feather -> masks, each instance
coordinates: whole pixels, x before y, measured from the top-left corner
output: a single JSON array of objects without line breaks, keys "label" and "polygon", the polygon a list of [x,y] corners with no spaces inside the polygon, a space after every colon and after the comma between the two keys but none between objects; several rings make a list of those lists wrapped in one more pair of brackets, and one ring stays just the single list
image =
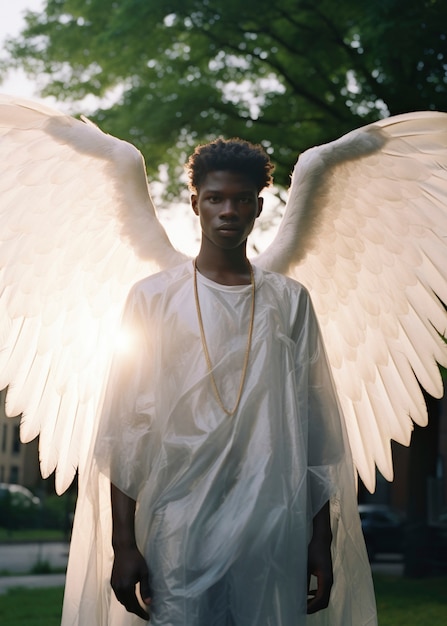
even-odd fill
[{"label": "feather", "polygon": [[375,485],[375,464],[389,480],[393,475],[390,439],[408,446],[414,422],[426,425],[427,413],[418,382],[433,396],[440,397],[444,391],[438,364],[447,365],[447,344],[440,338],[446,335],[447,313],[442,303],[447,303],[447,113],[417,112],[389,118],[354,131],[331,143],[308,150],[300,156],[293,173],[287,206],[277,236],[256,262],[262,266],[287,273],[302,282],[310,291],[321,327],[346,421],[356,467],[366,486],[373,492]]},{"label": "feather", "polygon": [[156,216],[149,192],[143,158],[133,146],[103,133],[95,125],[69,117],[40,104],[1,96],[0,101],[0,156],[2,164],[0,217],[2,224],[0,239],[0,385],[8,388],[6,406],[9,415],[22,414],[21,437],[26,442],[40,434],[39,446],[42,475],[47,476],[56,469],[56,487],[59,494],[71,483],[81,456],[81,442],[89,441],[94,430],[99,400],[109,365],[122,307],[130,286],[142,276],[183,261],[185,257],[174,249]]}]

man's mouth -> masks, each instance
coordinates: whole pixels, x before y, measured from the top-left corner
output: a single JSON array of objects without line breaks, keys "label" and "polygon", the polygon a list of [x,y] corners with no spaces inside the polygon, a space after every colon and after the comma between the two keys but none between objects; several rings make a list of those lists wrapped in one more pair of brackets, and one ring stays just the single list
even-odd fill
[{"label": "man's mouth", "polygon": [[223,224],[217,229],[220,231],[238,231],[239,229],[237,225],[233,224]]}]

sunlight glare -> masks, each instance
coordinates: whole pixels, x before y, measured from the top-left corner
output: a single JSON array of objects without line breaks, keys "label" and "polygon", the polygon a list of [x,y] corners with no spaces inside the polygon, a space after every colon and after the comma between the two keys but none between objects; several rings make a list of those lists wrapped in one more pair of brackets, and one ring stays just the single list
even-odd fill
[{"label": "sunlight glare", "polygon": [[117,354],[125,355],[130,353],[133,347],[134,342],[134,338],[132,333],[128,328],[121,327],[117,332],[115,336],[114,345],[114,352]]}]

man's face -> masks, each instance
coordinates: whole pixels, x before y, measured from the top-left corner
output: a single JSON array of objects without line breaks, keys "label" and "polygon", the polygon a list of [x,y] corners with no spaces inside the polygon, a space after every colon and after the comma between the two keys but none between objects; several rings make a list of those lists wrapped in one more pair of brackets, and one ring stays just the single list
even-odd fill
[{"label": "man's face", "polygon": [[193,210],[199,217],[203,236],[216,246],[225,249],[234,249],[244,243],[252,230],[256,219],[261,214],[263,199],[258,197],[257,187],[247,176],[231,171],[221,170],[208,173],[197,193],[191,196],[191,202]]}]

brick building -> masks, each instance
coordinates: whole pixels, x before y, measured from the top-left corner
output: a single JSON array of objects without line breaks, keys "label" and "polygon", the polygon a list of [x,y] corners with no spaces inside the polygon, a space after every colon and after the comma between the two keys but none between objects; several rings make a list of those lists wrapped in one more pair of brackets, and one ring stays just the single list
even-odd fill
[{"label": "brick building", "polygon": [[38,439],[28,444],[22,444],[20,441],[19,431],[20,417],[10,418],[6,417],[4,405],[5,397],[5,389],[0,392],[0,482],[19,484],[23,485],[33,490],[39,483],[41,479],[40,476],[38,458]]}]

